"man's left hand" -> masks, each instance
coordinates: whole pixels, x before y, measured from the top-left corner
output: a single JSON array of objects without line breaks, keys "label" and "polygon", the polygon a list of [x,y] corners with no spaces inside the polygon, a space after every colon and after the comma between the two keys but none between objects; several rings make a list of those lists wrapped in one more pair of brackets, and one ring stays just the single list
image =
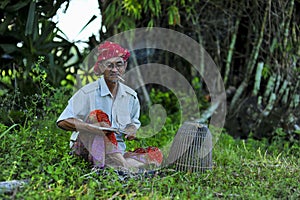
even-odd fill
[{"label": "man's left hand", "polygon": [[125,138],[129,140],[132,140],[136,138],[136,134],[137,130],[136,126],[132,124],[129,124],[125,127],[124,132],[126,133]]}]

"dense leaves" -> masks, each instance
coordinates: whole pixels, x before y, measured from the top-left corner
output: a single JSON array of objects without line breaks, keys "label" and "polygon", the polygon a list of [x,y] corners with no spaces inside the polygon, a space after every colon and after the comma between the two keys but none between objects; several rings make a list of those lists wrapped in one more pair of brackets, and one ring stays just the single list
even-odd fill
[{"label": "dense leaves", "polygon": [[[2,1],[0,9],[1,10],[0,39],[1,69],[0,90],[10,92],[18,88],[24,95],[33,93],[33,91],[37,92],[34,88],[39,88],[34,80],[35,74],[32,69],[42,56],[44,60],[41,66],[46,72],[46,78],[49,83],[54,86],[60,86],[62,80],[66,80],[67,75],[71,73],[66,70],[72,66],[76,68],[76,63],[80,58],[80,54],[76,45],[63,38],[61,31],[57,28],[55,23],[51,19],[56,13],[64,1],[34,1],[29,0],[25,1]],[[72,58],[74,61],[70,62]]]},{"label": "dense leaves", "polygon": [[[98,28],[101,32],[101,38],[91,37],[87,51],[93,48],[96,44],[117,33],[134,28],[147,27],[161,27],[173,29],[193,38],[206,49],[219,68],[223,78],[227,94],[229,108],[225,126],[234,137],[247,137],[250,133],[257,138],[268,137],[273,137],[277,128],[283,128],[291,135],[295,134],[300,123],[299,110],[300,73],[299,68],[299,0],[283,1],[279,0],[274,2],[261,0],[252,2],[245,0],[240,2],[215,0],[211,1],[161,1],[157,0],[141,1],[128,0],[124,1],[112,0],[114,1],[98,1],[103,19],[103,26]],[[20,92],[24,96],[42,92],[33,69],[37,62],[46,73],[45,78],[50,85],[57,87],[64,85],[73,85],[75,81],[74,76],[78,72],[85,83],[92,80],[91,71],[83,67],[78,71],[83,58],[75,44],[64,39],[61,32],[51,20],[56,13],[58,8],[63,5],[68,9],[69,1],[9,1],[1,1],[0,48],[1,59],[0,90],[0,95],[7,92]],[[172,54],[156,50],[144,52],[134,52],[137,56],[137,62],[130,66],[152,62],[161,63],[171,66],[182,74],[192,85],[195,76],[200,77],[191,67],[183,67],[190,65],[184,59]],[[207,94],[205,83],[200,79],[197,84],[196,92],[200,87],[201,93],[197,94],[200,99]],[[144,89],[141,95],[142,103],[150,100]],[[147,86],[148,93],[154,86]]]},{"label": "dense leaves", "polygon": [[[226,127],[234,137],[247,137],[250,133],[257,138],[268,137],[273,137],[277,128],[283,127],[289,134],[293,135],[299,126],[300,122],[299,110],[300,106],[300,77],[299,71],[300,55],[300,34],[299,27],[300,21],[299,12],[300,4],[298,0],[286,1],[260,1],[223,1],[219,0],[209,1],[190,1],[186,0],[180,1],[121,1],[115,0],[102,2],[103,18],[106,29],[105,37],[109,37],[114,34],[134,28],[147,27],[159,27],[170,28],[190,36],[201,44],[209,53],[219,68],[223,78],[227,94],[229,108],[226,123]],[[173,56],[156,53],[154,57],[148,56],[149,61],[170,64],[178,66],[187,66],[183,59],[177,59]],[[192,81],[190,68],[174,67],[190,81]]]}]

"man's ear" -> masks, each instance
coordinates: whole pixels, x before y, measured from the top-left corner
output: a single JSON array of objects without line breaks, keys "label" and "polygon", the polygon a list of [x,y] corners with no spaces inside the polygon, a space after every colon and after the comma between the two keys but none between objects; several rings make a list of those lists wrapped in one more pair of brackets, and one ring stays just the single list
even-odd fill
[{"label": "man's ear", "polygon": [[98,69],[101,75],[102,74],[105,72],[106,68],[103,63],[102,61],[98,66]]}]

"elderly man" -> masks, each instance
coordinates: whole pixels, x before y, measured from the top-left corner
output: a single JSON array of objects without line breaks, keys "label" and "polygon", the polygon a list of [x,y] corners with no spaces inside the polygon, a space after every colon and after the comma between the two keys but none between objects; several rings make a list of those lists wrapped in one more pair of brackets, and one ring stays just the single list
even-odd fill
[{"label": "elderly man", "polygon": [[[97,61],[94,67],[94,73],[101,76],[98,80],[83,87],[73,95],[69,101],[67,106],[57,120],[57,126],[65,130],[74,131],[71,137],[71,147],[75,154],[82,156],[89,161],[96,167],[103,167],[107,166],[129,168],[138,168],[150,164],[160,165],[162,161],[162,155],[158,148],[139,149],[134,152],[129,152],[125,153],[126,146],[123,138],[131,140],[135,138],[137,130],[140,126],[139,116],[140,114],[140,105],[136,92],[127,86],[120,82],[120,80],[126,69],[127,65],[127,61],[130,55],[129,51],[123,48],[118,44],[107,41],[100,45],[99,44]],[[123,132],[114,132],[106,130],[102,130],[98,127],[111,128],[115,128]]]}]

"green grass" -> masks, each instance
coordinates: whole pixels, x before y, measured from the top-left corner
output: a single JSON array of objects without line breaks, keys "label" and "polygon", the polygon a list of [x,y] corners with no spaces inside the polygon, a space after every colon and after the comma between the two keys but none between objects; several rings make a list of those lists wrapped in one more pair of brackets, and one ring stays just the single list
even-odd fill
[{"label": "green grass", "polygon": [[225,133],[221,135],[213,150],[213,159],[214,165],[212,170],[202,174],[177,172],[172,170],[162,169],[162,175],[149,178],[142,176],[121,180],[113,171],[108,169],[100,172],[100,174],[92,173],[88,164],[78,158],[69,155],[68,143],[70,132],[62,131],[55,126],[54,120],[36,120],[25,126],[15,126],[10,128],[0,124],[0,160],[1,166],[0,181],[29,179],[29,184],[12,193],[0,194],[0,198],[9,199],[116,199],[244,199],[300,199],[300,159],[300,146],[295,144],[289,146],[279,142],[271,144],[264,140],[258,141],[251,139],[246,141],[234,139]]}]

